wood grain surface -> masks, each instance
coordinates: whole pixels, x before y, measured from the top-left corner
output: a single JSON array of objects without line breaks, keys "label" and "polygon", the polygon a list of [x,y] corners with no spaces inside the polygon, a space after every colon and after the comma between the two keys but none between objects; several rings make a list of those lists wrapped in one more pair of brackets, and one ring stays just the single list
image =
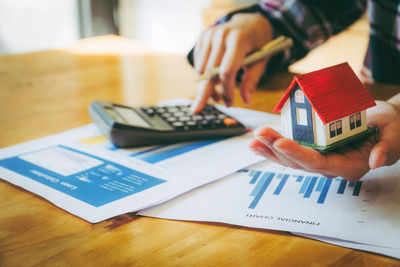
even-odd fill
[{"label": "wood grain surface", "polygon": [[[292,235],[284,232],[261,230],[215,223],[200,223],[154,219],[127,214],[96,224],[91,224],[70,214],[40,197],[0,180],[0,266],[400,266],[399,261],[387,257],[340,247]],[[133,41],[112,36],[82,40],[75,45],[64,49],[0,57],[0,148],[53,134],[90,123],[87,109],[92,100],[97,99],[132,105],[152,104],[173,98],[193,98],[197,85],[194,81],[197,75],[188,65],[184,56],[159,53]],[[295,74],[281,73],[268,78],[255,94],[251,107],[244,105],[236,93],[236,105],[271,112]],[[385,99],[398,92],[399,88],[392,86],[371,86],[374,97]]]}]

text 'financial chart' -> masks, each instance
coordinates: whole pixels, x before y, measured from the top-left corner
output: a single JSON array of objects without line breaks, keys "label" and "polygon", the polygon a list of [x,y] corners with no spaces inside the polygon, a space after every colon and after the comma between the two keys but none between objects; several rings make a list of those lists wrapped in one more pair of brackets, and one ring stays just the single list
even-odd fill
[{"label": "text 'financial chart'", "polygon": [[[318,193],[317,204],[324,204],[327,196],[328,192],[333,190],[334,184],[337,184],[336,194],[343,195],[345,192],[346,187],[353,189],[351,193],[355,197],[359,196],[363,182],[359,181],[355,182],[349,182],[341,178],[329,179],[323,176],[311,176],[297,175],[285,173],[269,172],[263,172],[259,170],[243,170],[243,172],[248,172],[248,176],[251,178],[249,183],[255,186],[251,192],[250,195],[253,199],[249,206],[249,209],[255,209],[257,205],[265,193],[268,192],[273,195],[279,196],[287,183],[298,183],[298,194],[302,195],[303,198],[310,198],[313,192]],[[271,184],[276,179],[275,186]]]}]

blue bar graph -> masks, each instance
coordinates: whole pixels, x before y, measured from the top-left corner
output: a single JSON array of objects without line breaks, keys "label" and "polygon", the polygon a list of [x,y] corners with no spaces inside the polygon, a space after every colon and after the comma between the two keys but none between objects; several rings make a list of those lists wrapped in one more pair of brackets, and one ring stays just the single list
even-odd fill
[{"label": "blue bar graph", "polygon": [[262,177],[253,190],[250,195],[252,196],[256,196],[261,189],[261,188],[267,179],[268,175],[269,177],[269,172],[265,172]]},{"label": "blue bar graph", "polygon": [[250,182],[250,184],[254,184],[257,180],[261,174],[263,172],[259,171],[251,170],[250,174],[248,175],[253,177]]},{"label": "blue bar graph", "polygon": [[268,178],[264,173],[263,179],[264,177],[266,178],[262,180],[264,181],[258,192],[257,192],[255,197],[251,203],[249,207],[250,209],[254,209],[263,195],[267,188],[271,182],[275,174],[276,173],[268,173]]},{"label": "blue bar graph", "polygon": [[337,193],[339,194],[343,194],[347,184],[347,181],[343,179],[342,179],[339,186]]},{"label": "blue bar graph", "polygon": [[317,203],[322,204],[323,204],[326,198],[328,192],[331,185],[332,181],[331,179],[327,179],[324,185],[320,195],[317,201]]},{"label": "blue bar graph", "polygon": [[315,185],[317,181],[318,177],[312,177],[310,182],[304,195],[305,198],[309,198],[310,197]]},{"label": "blue bar graph", "polygon": [[318,184],[316,188],[317,193],[318,192],[321,192],[322,189],[324,184],[325,184],[325,182],[327,178],[325,177],[320,177],[319,180]]},{"label": "blue bar graph", "polygon": [[278,186],[274,192],[274,195],[279,195],[283,188],[289,177],[289,175],[287,174],[284,175],[282,174],[283,179],[282,177],[281,180]]},{"label": "blue bar graph", "polygon": [[358,181],[357,181],[355,185],[355,187],[353,193],[354,196],[359,196],[360,190],[361,190],[362,182]]},{"label": "blue bar graph", "polygon": [[300,189],[299,193],[302,194],[304,194],[310,182],[311,178],[312,177],[307,176],[309,177],[306,177],[306,178]]},{"label": "blue bar graph", "polygon": [[248,174],[247,174],[250,179],[249,184],[255,185],[250,194],[251,197],[254,197],[249,206],[249,209],[255,209],[265,193],[269,193],[277,197],[284,191],[285,186],[291,183],[291,186],[295,185],[299,187],[298,193],[305,199],[310,199],[312,195],[317,194],[313,199],[316,198],[316,204],[324,204],[331,188],[337,188],[336,194],[341,195],[347,194],[346,188],[349,188],[352,196],[359,196],[361,191],[362,185],[362,181],[353,182],[349,182],[341,178],[329,179],[323,176],[303,176],[284,173],[268,172],[269,171],[263,172],[259,170],[249,170]]}]

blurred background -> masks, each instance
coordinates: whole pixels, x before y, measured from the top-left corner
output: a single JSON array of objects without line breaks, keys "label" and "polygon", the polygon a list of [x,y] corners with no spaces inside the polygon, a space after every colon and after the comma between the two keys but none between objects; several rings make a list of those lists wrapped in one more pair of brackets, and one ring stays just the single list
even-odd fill
[{"label": "blurred background", "polygon": [[[186,54],[193,46],[203,30],[216,22],[220,17],[233,10],[256,3],[256,0],[111,0],[0,0],[0,55],[33,52],[43,50],[67,47],[81,39],[104,35],[116,35],[133,39],[147,47],[160,52]],[[297,73],[303,73],[346,61],[352,66],[356,73],[360,73],[368,42],[369,24],[365,16],[348,29],[312,51],[306,58],[290,66],[289,71]]]},{"label": "blurred background", "polygon": [[123,0],[0,0],[0,54],[10,54],[31,52],[68,46],[80,39],[109,34],[118,35],[134,39],[158,50],[177,53],[186,53],[193,45],[204,28],[213,23],[221,16],[231,10],[258,2],[254,0]]}]

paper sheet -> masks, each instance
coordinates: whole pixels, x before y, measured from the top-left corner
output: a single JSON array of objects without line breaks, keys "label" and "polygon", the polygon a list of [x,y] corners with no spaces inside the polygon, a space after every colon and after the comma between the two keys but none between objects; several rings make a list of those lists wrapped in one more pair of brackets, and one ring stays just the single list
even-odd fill
[{"label": "paper sheet", "polygon": [[376,252],[400,258],[400,162],[393,166],[381,168],[370,172],[359,182],[350,183],[340,178],[328,179],[318,174],[304,172],[283,167],[269,162],[265,162],[224,179],[197,189],[161,205],[156,206],[140,212],[141,215],[170,219],[219,222],[259,228],[289,231],[299,233],[306,236],[318,236],[326,238],[334,238],[336,244]]},{"label": "paper sheet", "polygon": [[[47,199],[56,205],[90,222],[97,222],[120,214],[136,211],[163,202],[195,188],[233,173],[239,169],[261,161],[262,157],[254,155],[246,146],[251,134],[226,139],[210,140],[169,145],[131,149],[119,149],[115,147],[104,137],[96,126],[92,124],[54,135],[35,140],[0,150],[0,177],[14,184],[41,196]],[[267,122],[279,124],[279,117],[258,112],[239,109],[226,110],[241,121],[249,121],[248,127],[254,127]]]}]

